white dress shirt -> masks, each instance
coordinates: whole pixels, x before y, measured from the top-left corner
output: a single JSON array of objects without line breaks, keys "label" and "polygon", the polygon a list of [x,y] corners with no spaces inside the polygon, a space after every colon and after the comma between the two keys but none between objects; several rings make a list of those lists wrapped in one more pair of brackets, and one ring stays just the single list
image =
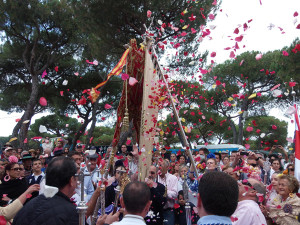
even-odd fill
[{"label": "white dress shirt", "polygon": [[125,215],[123,219],[121,221],[112,223],[111,225],[146,225],[146,224],[143,217],[136,215],[129,214]]},{"label": "white dress shirt", "polygon": [[233,225],[258,225],[267,224],[266,220],[260,209],[258,205],[255,201],[251,200],[244,200],[239,202],[236,210],[231,217],[233,217]]},{"label": "white dress shirt", "polygon": [[178,189],[178,181],[177,177],[171,174],[167,173],[164,178],[160,178],[162,177],[158,176],[158,182],[166,186],[167,186],[167,201],[164,207],[164,209],[171,208],[173,208],[175,203],[175,199],[177,198],[178,192],[177,187]]}]

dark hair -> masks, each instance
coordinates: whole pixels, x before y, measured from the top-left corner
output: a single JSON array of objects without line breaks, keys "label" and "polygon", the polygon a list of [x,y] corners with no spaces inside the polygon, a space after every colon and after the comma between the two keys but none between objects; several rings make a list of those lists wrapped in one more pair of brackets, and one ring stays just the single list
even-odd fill
[{"label": "dark hair", "polygon": [[41,161],[42,160],[38,158],[34,158],[32,161],[32,166],[33,164],[33,163],[37,161]]},{"label": "dark hair", "polygon": [[205,152],[208,152],[208,149],[204,147],[203,147],[198,150],[200,151],[201,150]]},{"label": "dark hair", "polygon": [[216,152],[216,153],[213,154],[216,156],[218,155],[220,160],[221,160],[221,154]]},{"label": "dark hair", "polygon": [[183,196],[184,199],[184,195],[183,190],[179,190],[181,191],[178,191],[178,200],[180,195]]},{"label": "dark hair", "polygon": [[143,182],[135,181],[136,182],[131,182],[127,184],[124,190],[123,195],[124,204],[127,211],[131,214],[140,213],[144,210],[146,205],[150,200],[150,195],[151,195],[149,187],[144,183]]},{"label": "dark hair", "polygon": [[52,186],[56,187],[60,189],[66,186],[69,182],[72,176],[76,175],[77,169],[76,164],[73,159],[68,157],[61,156],[53,159],[49,164],[46,170],[46,185]]},{"label": "dark hair", "polygon": [[4,175],[6,175],[7,171],[11,170],[13,166],[17,164],[18,165],[20,165],[16,162],[10,162],[5,166]]},{"label": "dark hair", "polygon": [[76,155],[83,156],[82,153],[76,151],[72,151],[68,153],[68,157],[72,158],[73,155]]},{"label": "dark hair", "polygon": [[200,180],[198,190],[204,209],[209,214],[229,217],[233,214],[237,207],[239,191],[237,182],[233,178],[227,174],[222,172],[214,171],[213,172],[205,173]]}]

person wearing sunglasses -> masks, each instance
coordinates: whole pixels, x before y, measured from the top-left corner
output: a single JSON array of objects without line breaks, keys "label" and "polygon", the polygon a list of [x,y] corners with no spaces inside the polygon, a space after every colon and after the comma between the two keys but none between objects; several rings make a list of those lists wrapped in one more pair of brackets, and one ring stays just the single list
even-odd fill
[{"label": "person wearing sunglasses", "polygon": [[18,163],[17,164],[18,160],[16,156],[12,156],[8,159],[12,162],[8,163],[5,167],[5,171],[4,172],[5,174],[1,181],[0,188],[0,206],[4,206],[8,204],[8,201],[12,201],[19,197],[19,196],[27,190],[28,186],[28,185],[25,179],[20,179],[21,169]]},{"label": "person wearing sunglasses", "polygon": [[243,180],[238,182],[239,190],[239,199],[238,206],[236,210],[232,215],[233,221],[233,225],[244,225],[263,224],[267,224],[265,218],[260,209],[259,205],[263,200],[265,196],[266,190],[264,186],[260,181],[250,178],[247,180]]}]

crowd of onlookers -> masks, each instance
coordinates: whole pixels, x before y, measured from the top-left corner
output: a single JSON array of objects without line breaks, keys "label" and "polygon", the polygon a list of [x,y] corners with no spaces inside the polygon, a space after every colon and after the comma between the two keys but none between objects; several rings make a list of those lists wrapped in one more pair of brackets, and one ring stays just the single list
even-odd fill
[{"label": "crowd of onlookers", "polygon": [[[146,224],[186,224],[186,202],[190,207],[192,225],[196,224],[201,214],[197,193],[200,193],[201,179],[205,174],[218,171],[226,174],[225,178],[234,180],[238,186],[236,206],[231,214],[221,214],[230,220],[228,224],[299,224],[300,201],[297,195],[300,184],[294,176],[295,162],[294,153],[287,154],[282,146],[273,146],[268,155],[258,152],[247,151],[242,149],[238,151],[226,151],[211,153],[205,147],[192,152],[195,169],[189,157],[188,150],[183,150],[173,153],[164,148],[153,152],[151,165],[147,165],[147,175],[144,181],[150,189],[151,198],[152,202],[144,219]],[[83,145],[78,144],[72,152],[65,145],[64,141],[58,139],[55,144],[47,137],[38,149],[32,149],[25,151],[19,148],[15,150],[10,143],[6,143],[0,162],[0,177],[1,213],[5,220],[10,221],[22,207],[40,194],[47,195],[48,188],[45,176],[49,164],[55,158],[62,156],[69,158],[76,163],[77,169],[82,168],[86,174],[84,178],[84,199],[88,206],[86,217],[86,223],[90,224],[96,201],[100,193],[99,184],[105,182],[106,186],[105,193],[105,212],[109,215],[116,207],[118,211],[122,207],[121,202],[116,201],[116,188],[124,183],[124,179],[128,178],[132,181],[137,180],[139,174],[138,167],[140,154],[137,146],[130,147],[122,145],[114,158],[113,162],[107,170],[107,177],[103,178],[100,172],[104,167],[108,165],[109,157],[113,149],[110,146],[105,154],[97,153],[95,149],[85,150]],[[69,200],[77,204],[81,201],[81,184],[77,183],[76,187]],[[221,190],[208,195],[213,195],[217,198],[222,198]],[[219,185],[220,180],[215,180],[215,188]],[[13,203],[14,213],[9,211]],[[280,153],[274,153],[277,148]],[[98,216],[102,217],[99,209]]]}]

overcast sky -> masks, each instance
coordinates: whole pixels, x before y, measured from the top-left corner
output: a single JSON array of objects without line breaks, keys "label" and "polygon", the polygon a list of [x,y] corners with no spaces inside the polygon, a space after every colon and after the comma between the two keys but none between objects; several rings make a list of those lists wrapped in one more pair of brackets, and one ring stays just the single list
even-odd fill
[{"label": "overcast sky", "polygon": [[[209,50],[209,52],[216,52],[216,56],[214,59],[217,63],[221,63],[229,58],[230,49],[229,52],[223,49],[227,47],[232,47],[236,42],[230,38],[244,34],[244,38],[239,44],[241,49],[235,54],[240,54],[245,51],[257,50],[262,53],[276,49],[280,49],[285,46],[289,46],[296,37],[300,37],[300,29],[296,29],[296,27],[300,22],[300,15],[297,17],[292,16],[296,11],[300,14],[300,0],[223,0],[221,7],[222,12],[218,11],[215,20],[207,24],[217,27],[211,31],[211,41],[207,38],[204,40],[202,45],[201,50]],[[6,112],[0,111],[0,121],[1,127],[0,132],[0,136],[7,136],[11,134],[16,123],[15,120],[21,117],[22,114],[12,113],[14,114],[7,114]],[[274,109],[270,111],[272,116],[273,115],[288,122],[291,121],[283,116],[284,111],[278,109]],[[234,29],[242,25],[252,19],[252,22],[248,23],[249,28],[244,32],[242,28],[240,28],[240,33],[237,35],[233,33]],[[289,122],[289,136],[293,136],[294,126]],[[35,120],[46,114],[40,114],[33,117],[32,124]],[[282,32],[278,27],[283,28]],[[242,48],[244,44],[246,48]]]}]

